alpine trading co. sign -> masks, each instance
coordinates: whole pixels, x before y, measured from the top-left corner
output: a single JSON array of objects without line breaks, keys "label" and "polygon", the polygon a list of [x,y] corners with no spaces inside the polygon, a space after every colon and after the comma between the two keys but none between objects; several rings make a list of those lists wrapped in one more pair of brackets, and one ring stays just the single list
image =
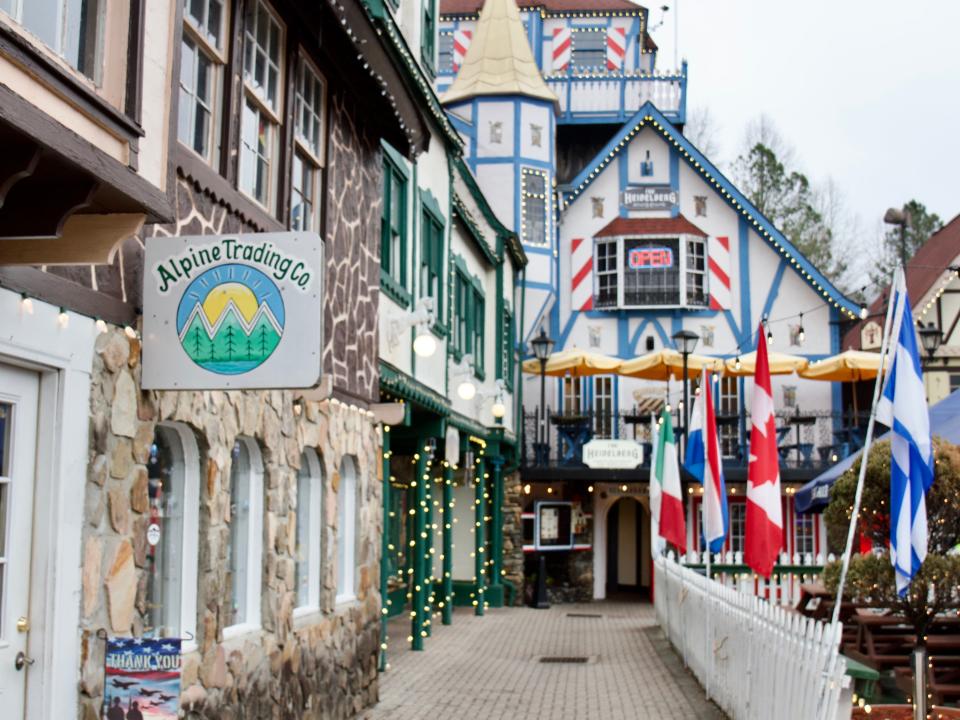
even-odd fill
[{"label": "alpine trading co. sign", "polygon": [[660,269],[672,268],[674,264],[674,256],[672,248],[656,246],[650,247],[632,248],[628,250],[628,268],[635,270]]},{"label": "alpine trading co. sign", "polygon": [[621,194],[621,205],[629,210],[669,210],[679,204],[679,193],[669,185],[646,185],[627,187]]},{"label": "alpine trading co. sign", "polygon": [[316,233],[284,232],[280,233],[151,238],[147,241],[143,292],[144,308],[142,386],[146,389],[199,389],[312,388],[320,380],[323,306],[323,243]]},{"label": "alpine trading co. sign", "polygon": [[591,468],[606,469],[631,469],[635,468],[643,463],[643,445],[631,440],[593,439],[582,446],[582,459],[585,465]]}]

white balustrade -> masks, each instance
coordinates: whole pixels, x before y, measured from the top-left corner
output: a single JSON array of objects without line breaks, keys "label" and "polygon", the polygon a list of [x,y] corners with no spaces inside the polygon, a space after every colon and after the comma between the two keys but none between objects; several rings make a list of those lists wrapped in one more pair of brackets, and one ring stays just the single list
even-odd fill
[{"label": "white balustrade", "polygon": [[732,720],[763,720],[774,717],[790,720],[848,720],[851,712],[849,681],[845,674],[845,661],[838,654],[842,625],[834,626],[810,619],[763,600],[753,594],[709,579],[694,570],[665,557],[658,557],[654,564],[655,607],[658,621],[672,643],[709,695]]},{"label": "white balustrade", "polygon": [[663,113],[678,113],[682,107],[683,80],[681,75],[646,75],[640,76],[612,74],[589,77],[548,76],[547,81],[550,88],[559,98],[561,113],[604,115],[632,114],[649,100]]}]

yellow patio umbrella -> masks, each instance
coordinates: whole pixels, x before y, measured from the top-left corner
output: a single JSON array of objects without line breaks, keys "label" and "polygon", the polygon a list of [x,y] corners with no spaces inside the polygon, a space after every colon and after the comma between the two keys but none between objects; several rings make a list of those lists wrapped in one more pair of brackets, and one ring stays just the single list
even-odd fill
[{"label": "yellow patio umbrella", "polygon": [[877,353],[853,350],[849,350],[836,355],[813,362],[798,372],[801,377],[814,380],[841,382],[854,382],[875,379],[880,371],[881,355]]},{"label": "yellow patio umbrella", "polygon": [[[654,380],[683,379],[683,357],[681,353],[673,349],[663,349],[623,362],[619,370],[620,375],[643,379]],[[690,354],[687,358],[688,377],[696,377],[704,367],[715,371],[722,369],[722,360],[716,357],[694,354]]]},{"label": "yellow patio umbrella", "polygon": [[[602,354],[574,348],[554,353],[547,359],[545,374],[551,376],[567,376],[576,377],[616,373],[622,362],[619,358],[613,358]],[[522,370],[527,373],[539,375],[541,371],[539,359],[531,358],[522,363]]]},{"label": "yellow patio umbrella", "polygon": [[[805,369],[809,363],[807,359],[800,356],[775,352],[769,352],[768,357],[770,373],[774,375],[784,375]],[[738,377],[755,375],[756,366],[756,351],[739,356],[739,367],[736,358],[728,359],[725,364],[725,375]]]}]

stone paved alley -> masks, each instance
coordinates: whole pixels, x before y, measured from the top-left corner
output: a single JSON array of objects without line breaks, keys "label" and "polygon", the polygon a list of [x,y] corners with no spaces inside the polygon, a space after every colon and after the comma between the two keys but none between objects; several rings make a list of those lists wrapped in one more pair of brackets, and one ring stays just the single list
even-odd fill
[{"label": "stone paved alley", "polygon": [[[490,609],[485,617],[477,617],[459,607],[452,627],[437,626],[424,652],[412,652],[405,647],[410,621],[400,617],[391,622],[390,669],[380,678],[380,703],[363,717],[370,719],[469,718],[489,720],[512,718],[555,720],[720,719],[724,716],[707,700],[694,678],[687,673],[657,627],[653,607],[647,603],[601,603],[555,606],[546,611],[526,608]],[[542,656],[588,657],[586,664],[540,663]]]}]

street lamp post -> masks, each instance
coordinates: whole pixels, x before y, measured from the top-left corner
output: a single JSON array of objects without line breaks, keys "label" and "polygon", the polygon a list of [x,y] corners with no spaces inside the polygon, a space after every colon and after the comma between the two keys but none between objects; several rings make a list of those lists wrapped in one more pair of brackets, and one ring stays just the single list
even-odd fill
[{"label": "street lamp post", "polygon": [[555,343],[546,333],[545,329],[541,327],[539,335],[530,343],[534,354],[540,365],[541,386],[540,401],[540,406],[537,419],[537,431],[536,464],[542,465],[547,463],[546,442],[547,437],[546,426],[545,395],[545,375],[546,365]]},{"label": "street lamp post", "polygon": [[939,328],[932,321],[924,325],[918,322],[919,327],[918,332],[921,344],[928,355],[929,362],[932,362],[938,349],[943,341],[943,337]]},{"label": "street lamp post", "polygon": [[907,263],[906,234],[906,229],[910,222],[910,217],[908,211],[904,209],[889,208],[886,212],[883,219],[886,224],[895,225],[900,227],[900,265],[905,268]]},{"label": "street lamp post", "polygon": [[684,329],[679,331],[672,336],[676,349],[681,353],[683,361],[683,410],[682,417],[683,423],[682,436],[681,457],[685,451],[687,439],[689,412],[688,401],[689,401],[688,358],[693,352],[699,340],[699,336],[694,332]]}]

